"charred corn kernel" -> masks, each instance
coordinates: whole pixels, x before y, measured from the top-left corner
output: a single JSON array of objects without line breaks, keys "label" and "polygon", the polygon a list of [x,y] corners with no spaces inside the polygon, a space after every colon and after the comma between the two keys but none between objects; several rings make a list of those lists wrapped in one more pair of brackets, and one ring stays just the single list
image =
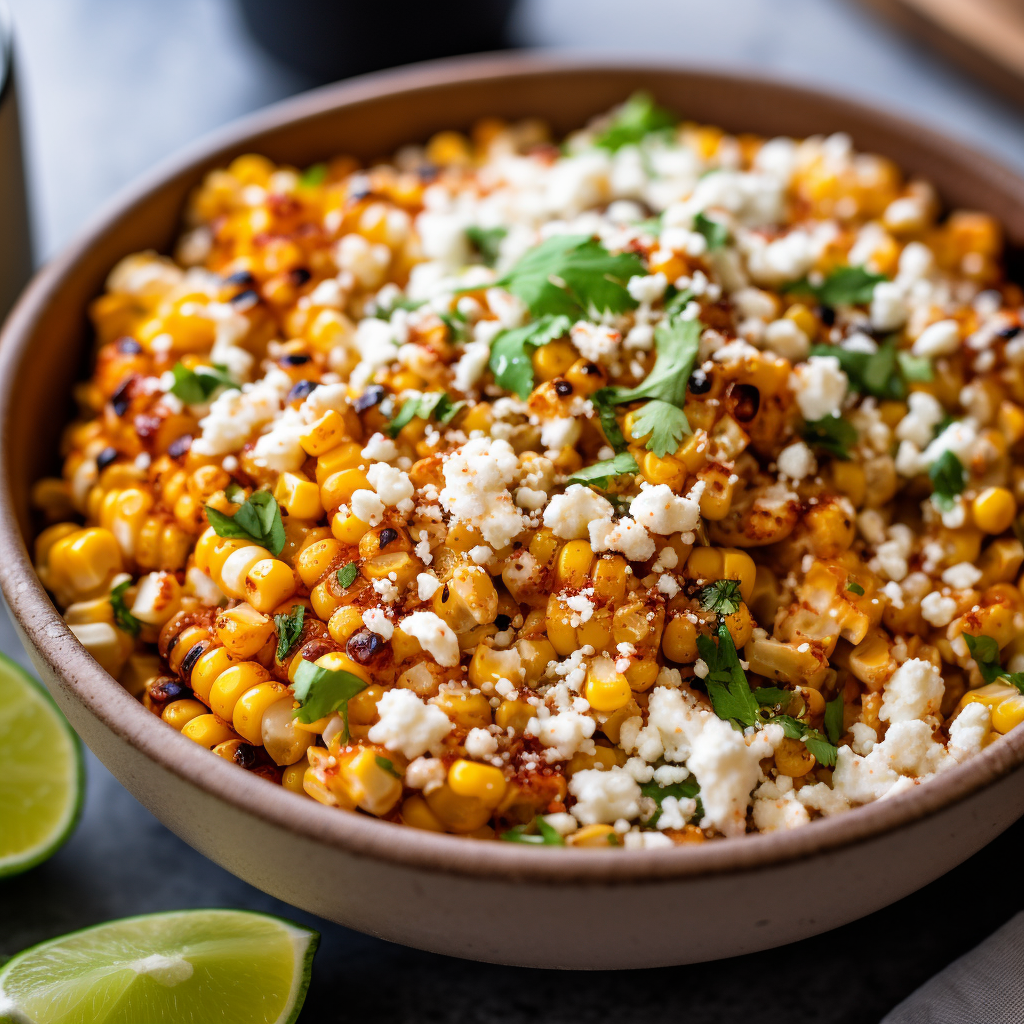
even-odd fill
[{"label": "charred corn kernel", "polygon": [[740,604],[737,611],[724,617],[724,621],[736,648],[742,648],[749,640],[753,632],[754,622],[748,607],[744,604]]},{"label": "charred corn kernel", "polygon": [[90,596],[103,589],[116,574],[122,571],[121,551],[113,533],[100,527],[93,527],[68,534],[55,542],[50,549],[47,564],[52,588],[65,603]]},{"label": "charred corn kernel", "polygon": [[504,795],[506,788],[506,781],[502,770],[493,766],[463,759],[459,759],[452,764],[448,773],[447,784],[456,795],[476,799],[489,808],[496,807]]},{"label": "charred corn kernel", "polygon": [[494,715],[494,721],[501,729],[506,730],[511,728],[516,735],[523,735],[527,724],[531,718],[537,717],[537,709],[523,701],[513,700],[504,700],[497,708]]},{"label": "charred corn kernel", "polygon": [[334,537],[343,544],[350,545],[357,544],[360,538],[369,528],[369,524],[361,520],[353,514],[346,514],[338,513],[331,519],[331,530]]},{"label": "charred corn kernel", "polygon": [[340,413],[333,409],[327,411],[324,415],[310,426],[299,438],[299,442],[306,454],[312,456],[321,456],[337,446],[345,439],[346,428],[344,419]]},{"label": "charred corn kernel", "polygon": [[493,622],[497,615],[498,601],[497,592],[488,573],[479,567],[463,567],[458,568],[449,582],[435,592],[432,602],[434,612],[448,624],[457,634],[466,632],[479,625]]},{"label": "charred corn kernel", "polygon": [[226,721],[231,721],[235,705],[244,693],[258,684],[266,681],[269,674],[265,668],[258,663],[249,661],[231,665],[217,677],[211,688],[209,702],[212,711]]},{"label": "charred corn kernel", "polygon": [[354,442],[343,442],[317,458],[316,475],[316,482],[322,487],[330,477],[347,470],[358,470],[360,466],[368,465],[369,461],[361,456],[361,446]]},{"label": "charred corn kernel", "polygon": [[300,474],[287,472],[280,475],[274,490],[274,496],[278,503],[289,515],[303,519],[317,519],[324,513],[320,498],[320,490],[316,483],[309,480]]},{"label": "charred corn kernel", "polygon": [[359,608],[353,605],[345,605],[334,611],[328,622],[328,630],[333,640],[342,645],[355,633],[364,627],[362,612]]},{"label": "charred corn kernel", "polygon": [[665,484],[674,490],[681,489],[689,473],[687,466],[681,461],[671,456],[659,457],[653,452],[646,452],[641,461],[641,472],[645,480],[654,485]]},{"label": "charred corn kernel", "polygon": [[621,845],[621,840],[613,827],[605,824],[585,825],[566,837],[566,844],[574,846],[607,848]]},{"label": "charred corn kernel", "polygon": [[179,634],[177,642],[168,655],[167,660],[172,673],[180,673],[187,658],[190,665],[199,655],[193,651],[197,647],[202,651],[206,650],[211,641],[211,633],[204,628],[190,625]]},{"label": "charred corn kernel", "polygon": [[365,578],[372,580],[389,579],[400,593],[404,593],[414,582],[417,575],[422,568],[422,564],[408,552],[398,551],[397,552],[379,555],[363,562],[360,567],[360,571]]},{"label": "charred corn kernel", "polygon": [[588,542],[581,540],[573,540],[566,543],[557,556],[555,580],[555,589],[572,588],[576,589],[583,588],[586,584],[594,557],[593,550]]},{"label": "charred corn kernel", "polygon": [[196,718],[207,713],[207,707],[199,701],[190,699],[182,699],[168,703],[161,713],[161,719],[180,732],[186,724]]},{"label": "charred corn kernel", "polygon": [[298,588],[294,572],[291,567],[279,559],[267,558],[255,563],[248,571],[245,578],[245,599],[259,612],[269,612],[293,595]]},{"label": "charred corn kernel", "polygon": [[244,692],[235,703],[232,715],[232,723],[236,732],[251,744],[258,745],[262,744],[262,727],[264,714],[273,705],[286,700],[290,712],[292,702],[290,691],[282,684],[274,682],[267,682],[259,684]]},{"label": "charred corn kernel", "polygon": [[464,834],[472,832],[486,824],[492,814],[492,808],[474,797],[467,797],[457,793],[446,783],[424,795],[429,808],[447,831]]},{"label": "charred corn kernel", "polygon": [[705,486],[700,498],[701,515],[706,519],[717,521],[725,518],[731,508],[735,486],[733,475],[726,471],[716,467],[709,467],[699,473],[699,479],[704,480]]},{"label": "charred corn kernel", "polygon": [[400,552],[408,552],[412,550],[413,545],[406,531],[400,528],[388,526],[380,526],[366,532],[359,542],[359,557],[365,559],[369,559],[382,554],[392,554]]},{"label": "charred corn kernel", "polygon": [[304,756],[301,760],[284,768],[281,783],[283,787],[291,792],[301,795],[305,795],[305,790],[303,784],[305,774],[309,766],[307,761]]},{"label": "charred corn kernel", "polygon": [[813,769],[816,763],[814,756],[802,740],[785,737],[775,751],[775,766],[780,774],[795,778],[804,776]]},{"label": "charred corn kernel", "polygon": [[404,824],[420,829],[438,832],[445,832],[445,826],[430,808],[423,796],[419,795],[409,796],[402,804],[401,811],[401,817]]},{"label": "charred corn kernel", "polygon": [[594,710],[601,712],[614,712],[628,703],[632,698],[632,692],[626,677],[615,669],[615,663],[608,657],[599,657],[592,662],[587,672],[584,696]]},{"label": "charred corn kernel", "polygon": [[215,647],[204,652],[196,662],[192,670],[189,681],[195,695],[205,702],[209,702],[211,690],[216,679],[228,668],[235,663],[225,647]]},{"label": "charred corn kernel", "polygon": [[563,339],[550,342],[537,348],[533,355],[533,366],[536,377],[541,382],[546,382],[565,375],[577,360],[578,356],[575,349],[568,340]]},{"label": "charred corn kernel", "polygon": [[342,546],[338,541],[332,538],[317,540],[300,551],[296,559],[295,568],[304,586],[311,588],[327,573],[331,566],[341,554]]},{"label": "charred corn kernel", "polygon": [[1024,695],[1018,694],[1000,702],[993,707],[991,712],[992,728],[1000,734],[1005,734],[1024,721]]},{"label": "charred corn kernel", "polygon": [[228,597],[239,599],[246,599],[246,584],[249,571],[264,560],[272,557],[265,548],[254,545],[247,545],[231,551],[224,560],[220,570],[219,576],[210,572],[214,580]]},{"label": "charred corn kernel", "polygon": [[980,529],[989,534],[999,534],[1008,529],[1012,524],[1017,512],[1016,502],[1011,492],[1005,487],[989,487],[982,491],[972,502],[972,513],[974,521]]},{"label": "charred corn kernel", "polygon": [[234,733],[226,722],[215,714],[204,714],[192,719],[181,729],[182,735],[209,749],[234,737]]},{"label": "charred corn kernel", "polygon": [[220,743],[216,745],[212,748],[212,752],[225,760],[235,763],[241,763],[239,760],[239,754],[240,748],[251,746],[240,738],[237,737]]},{"label": "charred corn kernel", "polygon": [[214,624],[214,633],[219,642],[235,657],[243,660],[253,656],[267,643],[274,631],[273,620],[247,604],[242,604],[219,613]]},{"label": "charred corn kernel", "polygon": [[696,643],[697,631],[696,625],[683,614],[669,620],[666,624],[662,637],[662,649],[665,657],[674,662],[681,664],[691,664],[696,661],[698,654]]},{"label": "charred corn kernel", "polygon": [[573,386],[574,392],[585,397],[594,393],[607,383],[607,375],[598,364],[586,359],[578,359],[564,373],[565,380]]}]

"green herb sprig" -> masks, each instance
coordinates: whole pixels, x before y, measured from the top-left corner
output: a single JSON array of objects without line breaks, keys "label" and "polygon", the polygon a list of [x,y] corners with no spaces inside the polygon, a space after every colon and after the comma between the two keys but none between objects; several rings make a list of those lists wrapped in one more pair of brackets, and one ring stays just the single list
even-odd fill
[{"label": "green herb sprig", "polygon": [[299,722],[309,724],[336,712],[341,712],[344,725],[342,742],[349,741],[348,700],[367,688],[368,684],[353,674],[343,670],[333,670],[318,666],[309,661],[303,661],[296,672],[292,688],[295,698],[302,706],[294,711],[293,716]]},{"label": "green herb sprig", "polygon": [[134,638],[138,637],[142,627],[141,621],[134,617],[129,610],[124,597],[125,593],[132,584],[132,580],[127,579],[110,590],[109,597],[109,602],[111,606],[116,626]]},{"label": "green herb sprig", "polygon": [[275,557],[282,552],[285,542],[285,534],[279,504],[268,491],[256,491],[247,498],[233,515],[227,515],[207,504],[205,510],[208,521],[218,536],[248,540],[255,544],[266,548]]}]

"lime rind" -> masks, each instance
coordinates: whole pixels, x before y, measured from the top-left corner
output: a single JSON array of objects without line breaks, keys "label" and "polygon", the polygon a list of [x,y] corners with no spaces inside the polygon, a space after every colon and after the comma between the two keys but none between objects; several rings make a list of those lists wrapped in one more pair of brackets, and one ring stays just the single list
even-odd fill
[{"label": "lime rind", "polygon": [[0,674],[22,688],[22,692],[46,713],[57,734],[68,743],[70,773],[73,777],[67,780],[67,802],[64,812],[44,839],[32,847],[0,858],[0,879],[20,874],[48,859],[66,842],[78,824],[83,807],[85,773],[81,741],[45,688],[20,665],[0,652]]},{"label": "lime rind", "polygon": [[[142,960],[152,961],[156,957],[172,970],[186,961],[179,948],[166,947],[163,956],[153,944],[138,949],[141,959],[126,956],[125,938],[130,940],[134,925],[149,926],[158,936],[163,923],[168,923],[173,934],[174,926],[205,915],[212,920],[209,939],[193,941],[189,951],[187,979],[196,968],[210,973],[208,961],[215,963],[219,954],[221,965],[232,960],[248,965],[254,940],[259,946],[260,935],[223,937],[216,934],[218,925],[240,933],[245,922],[252,921],[254,933],[262,930],[264,941],[274,936],[266,925],[275,925],[286,938],[291,952],[290,987],[277,1018],[265,1024],[295,1024],[302,1008],[311,978],[312,961],[319,943],[319,933],[287,919],[265,913],[224,909],[191,909],[133,916],[95,925],[45,941],[18,954],[0,966],[0,1024],[48,1024],[52,1020],[68,1022],[87,1019],[91,1024],[120,1020],[112,1015],[135,979],[131,975],[112,1001],[108,998],[108,1012],[96,1016],[103,994],[91,990],[89,982],[61,981],[59,960],[46,954],[64,946],[64,961],[73,966],[84,966],[88,958],[81,954],[90,950],[88,935],[109,931],[107,946],[99,942],[93,948],[101,953],[92,959],[100,972],[108,977]],[[32,975],[34,970],[48,990],[68,992],[81,987],[77,1002],[89,1005],[89,1018],[67,1016],[39,1018],[26,1011],[17,991],[19,979],[24,986],[24,975]],[[166,1008],[170,1016],[152,1016],[146,1024],[207,1024],[208,1016],[182,1018],[179,1002],[168,998]],[[136,930],[137,935],[145,937],[146,927]],[[8,983],[15,982],[13,995]]]}]

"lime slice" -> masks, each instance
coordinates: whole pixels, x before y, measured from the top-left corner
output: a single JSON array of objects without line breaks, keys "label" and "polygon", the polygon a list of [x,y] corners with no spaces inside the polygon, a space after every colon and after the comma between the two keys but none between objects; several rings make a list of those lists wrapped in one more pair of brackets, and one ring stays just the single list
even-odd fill
[{"label": "lime slice", "polygon": [[0,653],[0,877],[20,873],[50,857],[68,837],[77,822],[82,800],[84,775],[79,740],[45,690],[16,663]]},{"label": "lime slice", "polygon": [[0,971],[0,1021],[21,1024],[292,1024],[298,1016],[309,983],[311,963],[319,938],[318,933],[272,916],[250,912],[212,909],[153,914],[113,921],[40,944],[14,957]]}]

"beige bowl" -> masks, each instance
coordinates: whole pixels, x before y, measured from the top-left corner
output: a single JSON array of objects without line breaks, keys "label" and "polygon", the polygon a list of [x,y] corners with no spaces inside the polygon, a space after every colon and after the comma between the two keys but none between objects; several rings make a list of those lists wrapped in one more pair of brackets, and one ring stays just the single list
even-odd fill
[{"label": "beige bowl", "polygon": [[860,149],[882,153],[934,181],[950,205],[986,209],[1002,220],[1012,244],[1024,243],[1024,180],[959,144],[875,110],[773,81],[668,67],[528,55],[449,61],[361,79],[301,96],[226,128],[164,165],[115,201],[72,246],[37,276],[6,325],[0,344],[0,579],[21,633],[46,684],[83,739],[127,788],[164,823],[201,852],[269,894],[351,927],[416,947],[477,959],[528,966],[602,969],[679,964],[746,953],[807,937],[865,915],[919,888],[966,859],[1024,813],[1024,729],[1018,729],[969,762],[908,793],[788,832],[649,851],[554,849],[472,841],[420,831],[325,807],[237,769],[184,738],[134,701],[78,644],[36,579],[25,544],[32,535],[28,496],[32,480],[56,466],[57,436],[68,415],[69,390],[90,352],[85,309],[114,263],[127,253],[151,247],[166,251],[175,235],[184,198],[206,171],[250,150],[301,166],[341,151],[372,159],[446,127],[467,127],[477,117],[542,115],[563,133],[642,86],[685,115],[738,131],[797,135],[846,130]]}]

